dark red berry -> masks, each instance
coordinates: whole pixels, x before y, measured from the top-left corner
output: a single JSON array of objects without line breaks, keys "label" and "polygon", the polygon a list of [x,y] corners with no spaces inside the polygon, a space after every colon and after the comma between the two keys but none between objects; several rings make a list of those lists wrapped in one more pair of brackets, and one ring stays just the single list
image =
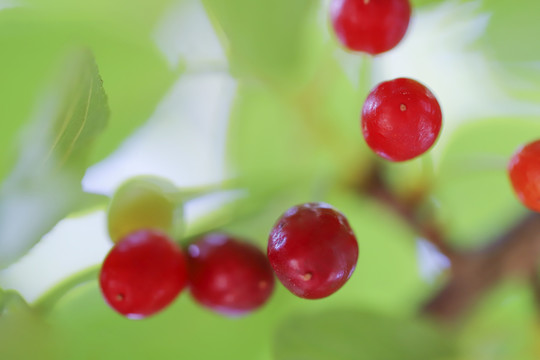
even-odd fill
[{"label": "dark red berry", "polygon": [[255,246],[224,234],[215,233],[204,236],[189,246],[188,251],[190,290],[193,297],[202,305],[214,311],[227,316],[237,316],[244,315],[255,310],[263,305],[270,297],[274,288],[274,274],[264,253]]},{"label": "dark red berry", "polygon": [[509,162],[508,171],[513,188],[518,197],[523,204],[531,210],[540,212],[540,139],[519,148],[514,154]]},{"label": "dark red berry", "polygon": [[371,149],[380,156],[391,161],[404,161],[412,159],[426,152],[434,143],[439,135],[442,123],[442,113],[438,101],[428,88],[414,80],[406,78],[400,78],[384,82],[376,86],[367,97],[362,110],[362,129],[365,140]]},{"label": "dark red berry", "polygon": [[340,289],[351,276],[355,268],[358,257],[358,245],[354,234],[345,216],[328,205],[323,203],[308,203],[290,208],[277,222],[270,234],[268,246],[268,258],[278,278],[286,288],[299,297],[310,299],[316,299],[328,296]]},{"label": "dark red berry", "polygon": [[344,46],[350,50],[364,52],[374,55],[385,52],[393,48],[399,43],[406,33],[409,23],[411,15],[411,7],[408,0],[332,0],[330,7],[330,17],[337,37]]},{"label": "dark red berry", "polygon": [[176,244],[163,233],[156,230],[141,230],[130,234],[118,242],[109,253],[103,263],[99,279],[102,292],[108,304],[119,313],[131,319],[138,319],[147,317],[163,309],[174,300],[187,283],[187,264],[184,254]]}]

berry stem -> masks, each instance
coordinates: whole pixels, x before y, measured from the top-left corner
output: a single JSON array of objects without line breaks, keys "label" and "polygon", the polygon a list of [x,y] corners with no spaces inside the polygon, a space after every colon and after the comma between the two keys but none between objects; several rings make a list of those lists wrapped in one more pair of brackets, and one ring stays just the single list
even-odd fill
[{"label": "berry stem", "polygon": [[35,311],[41,314],[46,314],[51,311],[60,300],[69,292],[76,287],[91,281],[97,281],[98,275],[102,264],[99,264],[86,269],[69,277],[52,288],[44,294],[32,304]]}]

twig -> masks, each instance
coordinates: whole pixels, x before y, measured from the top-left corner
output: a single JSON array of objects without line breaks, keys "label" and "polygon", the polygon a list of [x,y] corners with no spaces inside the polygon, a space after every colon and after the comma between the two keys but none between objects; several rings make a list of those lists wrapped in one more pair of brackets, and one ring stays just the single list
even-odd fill
[{"label": "twig", "polygon": [[416,233],[432,243],[451,261],[452,269],[449,282],[431,299],[426,303],[422,311],[440,320],[447,321],[455,320],[472,308],[482,295],[507,276],[523,277],[534,280],[533,285],[540,310],[540,284],[538,280],[537,269],[540,257],[540,214],[532,213],[528,215],[511,229],[492,242],[489,246],[474,252],[459,252],[449,246],[445,240],[444,233],[437,225],[418,216],[419,206],[424,199],[426,194],[419,194],[411,201],[405,201],[394,194],[383,181],[380,166],[375,166],[371,175],[364,183],[356,187],[359,191],[386,206],[407,223]]}]

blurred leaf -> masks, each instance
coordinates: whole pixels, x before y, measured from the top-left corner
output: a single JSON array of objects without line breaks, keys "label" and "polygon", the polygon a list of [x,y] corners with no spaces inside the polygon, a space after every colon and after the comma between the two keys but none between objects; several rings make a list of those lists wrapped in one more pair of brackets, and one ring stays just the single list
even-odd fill
[{"label": "blurred leaf", "polygon": [[460,343],[467,355],[463,360],[534,360],[539,358],[540,354],[538,344],[539,329],[537,322],[538,315],[533,293],[527,284],[516,281],[507,281],[490,292],[487,297],[480,302],[466,321],[460,332]]},{"label": "blurred leaf", "polygon": [[449,221],[447,228],[452,242],[460,247],[473,248],[492,240],[494,236],[512,224],[525,210],[513,193],[506,171],[507,163],[517,147],[536,138],[540,132],[540,122],[534,119],[512,118],[501,118],[478,121],[465,125],[454,133],[442,157],[436,183],[435,195],[442,211],[446,214]]},{"label": "blurred leaf", "polygon": [[311,75],[317,62],[316,55],[321,45],[320,33],[317,26],[317,3],[309,0],[299,0],[292,2],[285,0],[280,0],[264,2],[255,2],[248,0],[232,0],[225,2],[218,0],[203,0],[204,5],[219,30],[223,32],[225,46],[228,50],[233,73],[240,75],[254,75],[260,79],[274,85],[296,86]]},{"label": "blurred leaf", "polygon": [[109,114],[107,101],[97,69],[91,54],[86,51],[79,51],[71,55],[66,62],[57,83],[53,84],[38,107],[32,121],[26,129],[20,145],[20,154],[16,167],[0,187],[0,268],[8,265],[26,253],[47,232],[61,219],[77,207],[83,194],[80,183],[85,171],[90,148],[97,136],[104,130]]},{"label": "blurred leaf", "polygon": [[509,0],[483,0],[483,9],[491,14],[486,34],[483,39],[484,43],[491,51],[496,59],[500,61],[516,61],[521,62],[540,61],[540,49],[534,45],[537,40],[537,34],[540,29],[538,18],[540,11],[540,2],[533,0],[521,0],[517,7],[515,1]]},{"label": "blurred leaf", "polygon": [[231,116],[228,142],[230,155],[234,166],[239,173],[240,177],[254,188],[277,188],[300,178],[305,178],[311,173],[319,161],[316,154],[321,152],[316,145],[311,136],[308,124],[303,122],[299,113],[276,94],[264,86],[243,84],[239,86],[236,102]]},{"label": "blurred leaf", "polygon": [[[162,359],[185,358],[193,360],[205,360],[215,358],[224,359],[262,359],[269,360],[270,343],[271,335],[277,319],[282,319],[289,310],[287,302],[294,297],[280,289],[273,296],[267,306],[249,316],[233,319],[222,317],[200,307],[185,293],[181,294],[174,304],[162,312],[150,318],[138,321],[128,320],[119,315],[107,306],[100,293],[97,281],[92,281],[73,289],[61,299],[48,315],[46,319],[53,327],[58,337],[54,340],[63,344],[64,359],[116,359],[120,358],[139,359]],[[56,359],[53,353],[40,359]]]},{"label": "blurred leaf", "polygon": [[315,198],[321,184],[355,176],[365,168],[371,158],[361,137],[359,121],[359,107],[361,103],[362,91],[355,88],[331,54],[327,54],[326,58],[321,64],[321,70],[300,90],[295,94],[286,94],[269,86],[249,81],[240,82],[233,110],[231,114],[228,137],[228,149],[229,157],[240,183],[239,187],[246,186],[252,196],[265,190],[273,189],[278,192],[285,187],[299,185],[313,189]]},{"label": "blurred leaf", "polygon": [[158,103],[182,69],[171,70],[151,37],[154,24],[169,0],[158,1],[160,6],[146,2],[133,2],[128,5],[123,2],[69,2],[56,0],[45,5],[40,1],[31,8],[14,8],[0,11],[0,45],[5,53],[0,59],[0,77],[2,81],[0,96],[4,101],[0,111],[0,117],[9,120],[2,122],[0,162],[0,180],[11,170],[16,158],[16,147],[14,139],[31,114],[32,104],[50,74],[50,70],[66,52],[74,46],[79,46],[91,48],[100,67],[100,71],[106,87],[112,112],[111,122],[100,138],[91,157],[91,163],[102,159],[116,149],[126,136],[149,118]]},{"label": "blurred leaf", "polygon": [[438,360],[455,358],[456,348],[453,338],[431,324],[418,320],[402,318],[394,318],[352,309],[337,309],[307,316],[297,315],[292,317],[283,322],[276,330],[274,342],[275,360],[357,360],[361,359],[370,360]]},{"label": "blurred leaf", "polygon": [[0,297],[0,358],[5,359],[33,359],[44,354],[46,358],[53,358],[57,356],[55,339],[50,327],[39,317],[31,310],[19,294],[11,290],[5,291],[4,306],[2,310]]}]

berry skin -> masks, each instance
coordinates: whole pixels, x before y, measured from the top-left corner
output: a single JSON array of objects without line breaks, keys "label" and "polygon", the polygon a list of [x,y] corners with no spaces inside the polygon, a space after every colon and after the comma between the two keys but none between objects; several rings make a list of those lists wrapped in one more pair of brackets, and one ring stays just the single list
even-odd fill
[{"label": "berry skin", "polygon": [[269,236],[268,250],[268,258],[278,278],[288,290],[300,297],[308,299],[314,299],[323,298],[332,294],[342,287],[352,274],[356,266],[358,255],[358,246],[355,236],[344,215],[334,209],[329,205],[322,203],[308,203],[290,208],[276,223]]},{"label": "berry skin", "polygon": [[108,224],[108,229],[111,240],[115,243],[127,235],[137,230],[144,229],[158,229],[168,233],[172,232],[176,234],[179,223],[176,221],[183,218],[176,214],[183,209],[174,200],[178,190],[175,185],[165,179],[153,176],[140,176],[131,179],[122,184],[116,191],[109,205],[107,216]]},{"label": "berry skin", "polygon": [[508,166],[508,172],[511,183],[515,192],[519,199],[525,206],[534,211],[540,212],[540,139],[519,148],[514,154],[511,159]]},{"label": "berry skin", "polygon": [[103,263],[99,279],[102,293],[106,301],[114,310],[130,319],[139,319],[147,317],[162,310],[174,300],[187,284],[187,263],[184,255],[180,248],[163,233],[156,230],[140,230],[127,236],[117,243],[109,253]]},{"label": "berry skin", "polygon": [[274,275],[271,267],[264,253],[252,244],[243,242],[224,234],[215,233],[204,236],[188,247],[188,255],[190,286],[191,293],[195,300],[204,306],[218,313],[228,316],[240,316],[251,312],[262,306],[270,297],[274,288]]},{"label": "berry skin", "polygon": [[332,0],[330,7],[330,18],[337,37],[342,44],[349,50],[363,52],[375,55],[385,52],[395,47],[403,38],[407,30],[411,15],[411,7],[408,0]]},{"label": "berry skin", "polygon": [[406,78],[400,78],[380,83],[369,94],[363,106],[361,120],[363,135],[368,145],[376,154],[390,161],[398,162],[412,159],[426,152],[434,143],[438,137],[442,124],[442,113],[438,101],[428,88],[414,80]]}]

